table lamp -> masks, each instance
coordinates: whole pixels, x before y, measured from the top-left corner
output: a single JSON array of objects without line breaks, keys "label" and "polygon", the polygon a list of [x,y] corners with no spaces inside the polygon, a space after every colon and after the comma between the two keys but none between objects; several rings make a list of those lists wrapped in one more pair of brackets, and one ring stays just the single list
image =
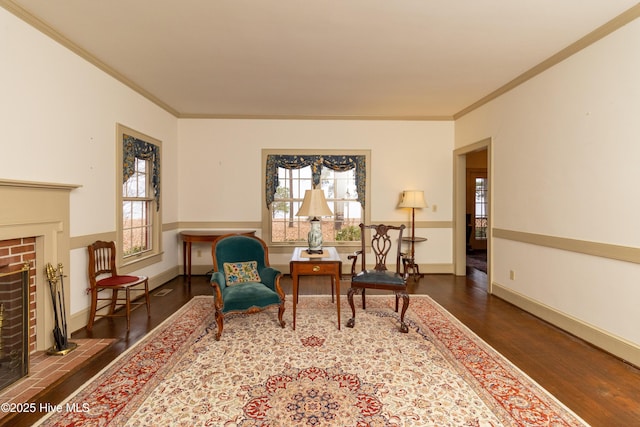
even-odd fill
[{"label": "table lamp", "polygon": [[398,203],[398,208],[412,208],[411,235],[411,259],[415,259],[415,253],[414,249],[415,241],[415,208],[426,208],[427,206],[424,196],[424,192],[420,190],[406,190],[402,192],[401,199],[399,205]]},{"label": "table lamp", "polygon": [[325,216],[332,216],[333,214],[327,203],[323,189],[313,189],[311,190],[306,190],[303,202],[296,216],[307,216],[310,218],[311,228],[308,234],[308,248],[307,252],[310,254],[322,254],[322,235],[320,217]]}]

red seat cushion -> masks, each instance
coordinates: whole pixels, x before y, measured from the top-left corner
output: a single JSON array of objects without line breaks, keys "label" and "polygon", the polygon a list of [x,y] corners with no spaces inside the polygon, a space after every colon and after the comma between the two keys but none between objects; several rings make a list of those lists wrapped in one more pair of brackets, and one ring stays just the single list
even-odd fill
[{"label": "red seat cushion", "polygon": [[97,286],[115,286],[124,285],[140,281],[141,278],[137,276],[121,275],[113,276],[102,279],[97,282]]}]

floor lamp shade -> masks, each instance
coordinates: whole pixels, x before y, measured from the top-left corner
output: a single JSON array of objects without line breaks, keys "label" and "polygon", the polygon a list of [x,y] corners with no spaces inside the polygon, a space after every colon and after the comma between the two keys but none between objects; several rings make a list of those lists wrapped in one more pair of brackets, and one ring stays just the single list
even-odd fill
[{"label": "floor lamp shade", "polygon": [[398,206],[400,208],[426,208],[427,206],[424,195],[424,191],[418,190],[404,190],[402,194],[400,202]]},{"label": "floor lamp shade", "polygon": [[313,189],[311,190],[306,190],[302,205],[296,215],[297,216],[307,216],[310,218],[311,228],[308,234],[308,253],[322,253],[322,234],[319,217],[326,216],[332,216],[333,214],[327,203],[323,189]]}]

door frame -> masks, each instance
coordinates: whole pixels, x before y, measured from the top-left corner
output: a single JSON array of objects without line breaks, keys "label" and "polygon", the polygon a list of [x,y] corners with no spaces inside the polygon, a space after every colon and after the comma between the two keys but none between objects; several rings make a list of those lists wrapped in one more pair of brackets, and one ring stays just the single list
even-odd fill
[{"label": "door frame", "polygon": [[489,137],[466,146],[455,149],[453,159],[454,163],[453,167],[454,173],[454,215],[453,248],[454,274],[460,276],[466,276],[466,182],[467,178],[466,169],[466,157],[469,153],[486,149],[487,153],[488,200],[487,247],[487,282],[488,292],[491,293],[492,258],[492,237],[493,207],[493,191],[492,138]]}]

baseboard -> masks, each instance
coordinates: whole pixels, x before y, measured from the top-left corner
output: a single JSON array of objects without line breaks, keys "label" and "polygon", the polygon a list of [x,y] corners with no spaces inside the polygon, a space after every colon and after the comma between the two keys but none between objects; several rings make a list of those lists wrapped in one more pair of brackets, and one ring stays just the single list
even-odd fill
[{"label": "baseboard", "polygon": [[492,286],[492,294],[546,321],[571,334],[586,341],[595,346],[640,368],[640,347],[637,345],[580,320],[505,287],[493,281]]},{"label": "baseboard", "polygon": [[[90,307],[88,307],[72,314],[68,319],[68,330],[72,332],[72,333],[85,327],[88,321]],[[155,276],[149,277],[149,290],[150,292],[166,283],[174,278],[179,274],[178,267],[176,266],[165,271]]]},{"label": "baseboard", "polygon": [[421,273],[428,274],[454,274],[454,265],[451,263],[445,263],[441,264],[420,264],[419,267]]},{"label": "baseboard", "polygon": [[[194,275],[204,275],[210,272],[213,268],[211,264],[206,264],[208,265],[192,265],[191,270],[191,274]],[[178,275],[183,274],[184,270],[182,266],[178,266]]]}]

